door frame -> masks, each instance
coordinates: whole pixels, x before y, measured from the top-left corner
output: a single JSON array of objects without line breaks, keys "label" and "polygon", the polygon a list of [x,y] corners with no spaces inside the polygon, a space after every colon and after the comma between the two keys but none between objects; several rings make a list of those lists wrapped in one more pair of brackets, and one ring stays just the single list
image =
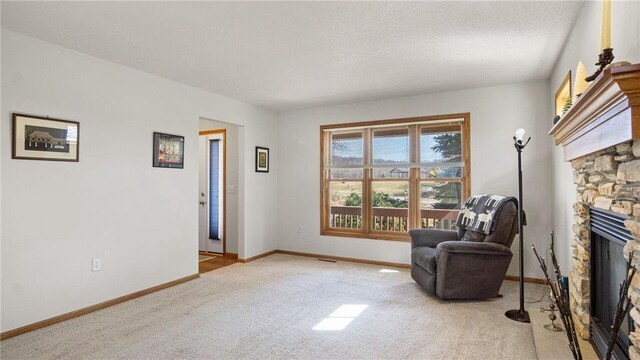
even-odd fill
[{"label": "door frame", "polygon": [[[226,206],[227,198],[226,188],[227,186],[227,171],[226,167],[227,153],[227,149],[226,129],[217,129],[213,130],[207,130],[199,131],[199,136],[203,136],[217,134],[221,134],[223,142],[222,152],[223,164],[223,185],[221,191],[223,195],[223,207],[222,211],[223,217],[222,221],[223,229],[222,237],[223,247],[223,255],[226,255],[226,238],[227,228],[226,224],[227,216],[227,204]],[[210,180],[209,175],[207,175],[208,183]],[[207,150],[210,152],[210,149]]]}]

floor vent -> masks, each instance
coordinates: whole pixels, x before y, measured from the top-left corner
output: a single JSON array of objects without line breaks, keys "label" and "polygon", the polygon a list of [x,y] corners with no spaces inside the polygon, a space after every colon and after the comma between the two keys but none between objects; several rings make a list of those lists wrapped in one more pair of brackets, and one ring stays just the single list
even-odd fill
[{"label": "floor vent", "polygon": [[328,259],[318,258],[317,260],[325,262],[336,263],[337,261],[338,260]]}]

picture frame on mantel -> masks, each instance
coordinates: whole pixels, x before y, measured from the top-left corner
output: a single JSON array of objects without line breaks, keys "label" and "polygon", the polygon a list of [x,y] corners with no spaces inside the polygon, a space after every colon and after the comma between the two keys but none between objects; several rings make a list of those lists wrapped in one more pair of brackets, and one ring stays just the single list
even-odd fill
[{"label": "picture frame on mantel", "polygon": [[566,108],[567,103],[571,104],[573,97],[573,92],[571,79],[573,74],[569,71],[561,83],[557,90],[555,94],[555,103],[554,101],[555,116],[562,116],[567,109]]},{"label": "picture frame on mantel", "polygon": [[269,148],[256,146],[255,159],[255,171],[258,172],[269,173]]},{"label": "picture frame on mantel", "polygon": [[79,122],[25,114],[13,113],[12,120],[12,159],[79,162]]}]

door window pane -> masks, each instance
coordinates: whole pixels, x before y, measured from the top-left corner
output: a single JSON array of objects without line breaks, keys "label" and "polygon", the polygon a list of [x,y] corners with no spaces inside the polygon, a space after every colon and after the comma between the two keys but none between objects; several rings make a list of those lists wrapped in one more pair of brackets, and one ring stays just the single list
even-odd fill
[{"label": "door window pane", "polygon": [[409,142],[408,129],[406,128],[399,129],[375,130],[373,138],[373,154],[372,156],[374,164],[383,164],[406,163],[409,161]]},{"label": "door window pane", "polygon": [[346,165],[363,164],[363,135],[361,131],[357,132],[332,134],[331,139],[331,157],[330,161],[332,165]]},{"label": "door window pane", "polygon": [[216,240],[220,240],[219,227],[220,210],[219,201],[220,166],[220,140],[210,140],[209,144],[210,148],[210,161],[209,168],[210,172],[209,179],[210,184],[209,195],[209,239]]},{"label": "door window pane", "polygon": [[330,227],[335,228],[362,229],[362,181],[331,181],[329,190],[330,200]]},{"label": "door window pane", "polygon": [[408,203],[409,199],[408,186],[408,181],[374,181],[372,184],[372,197],[371,201],[372,207],[372,220],[371,229],[377,231],[387,231],[406,232],[408,219]]}]

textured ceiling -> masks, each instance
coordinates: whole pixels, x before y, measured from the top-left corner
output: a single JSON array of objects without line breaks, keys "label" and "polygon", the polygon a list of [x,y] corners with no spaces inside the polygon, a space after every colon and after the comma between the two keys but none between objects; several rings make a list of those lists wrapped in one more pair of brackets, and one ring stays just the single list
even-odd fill
[{"label": "textured ceiling", "polygon": [[127,66],[277,111],[299,108],[493,85],[547,78],[582,4],[578,2],[208,2],[12,2],[2,1],[2,27]]}]

